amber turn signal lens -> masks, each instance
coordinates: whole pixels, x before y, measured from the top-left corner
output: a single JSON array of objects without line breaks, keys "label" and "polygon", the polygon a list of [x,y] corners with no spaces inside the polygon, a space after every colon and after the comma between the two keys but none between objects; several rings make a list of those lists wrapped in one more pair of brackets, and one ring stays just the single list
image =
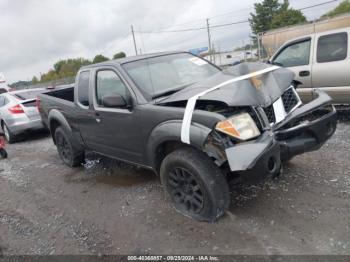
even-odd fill
[{"label": "amber turn signal lens", "polygon": [[221,132],[241,140],[247,140],[256,137],[260,135],[260,132],[256,125],[254,121],[248,113],[243,113],[231,117],[225,120],[218,122],[215,129]]},{"label": "amber turn signal lens", "polygon": [[218,123],[217,122],[216,129],[219,130],[224,133],[234,136],[239,137],[239,134],[237,130],[233,127],[232,123],[229,120],[225,120]]}]

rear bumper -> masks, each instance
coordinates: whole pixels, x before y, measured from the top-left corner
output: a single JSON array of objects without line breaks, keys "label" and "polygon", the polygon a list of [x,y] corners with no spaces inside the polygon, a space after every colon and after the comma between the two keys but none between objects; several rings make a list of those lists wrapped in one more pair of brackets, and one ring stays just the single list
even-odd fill
[{"label": "rear bumper", "polygon": [[226,154],[231,171],[235,171],[239,172],[244,180],[258,180],[270,174],[277,174],[280,170],[282,160],[287,160],[297,155],[307,152],[317,150],[332,136],[336,129],[337,119],[336,109],[332,106],[325,110],[325,106],[331,102],[331,98],[322,91],[317,91],[318,98],[307,104],[297,109],[284,120],[272,129],[263,133],[257,140],[245,143],[239,144],[233,147],[226,149]]},{"label": "rear bumper", "polygon": [[43,123],[42,123],[41,119],[31,120],[30,120],[27,118],[16,119],[13,121],[9,123],[6,123],[13,134],[17,134],[22,133],[27,131],[43,129],[44,127]]}]

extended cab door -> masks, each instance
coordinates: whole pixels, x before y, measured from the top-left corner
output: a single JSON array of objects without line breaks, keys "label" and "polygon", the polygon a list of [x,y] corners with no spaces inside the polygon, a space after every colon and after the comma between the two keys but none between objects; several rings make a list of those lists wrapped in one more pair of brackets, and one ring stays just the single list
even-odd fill
[{"label": "extended cab door", "polygon": [[[92,127],[95,135],[89,138],[91,146],[96,151],[103,154],[136,163],[142,162],[142,138],[137,114],[135,98],[132,91],[113,67],[98,68],[94,72],[94,77],[92,93],[92,98],[94,110],[94,126]],[[104,107],[102,103],[102,98],[111,95],[119,95],[123,97],[128,106],[118,108]]]},{"label": "extended cab door", "polygon": [[70,113],[73,117],[69,121],[71,125],[75,125],[79,128],[75,128],[80,131],[80,134],[85,144],[89,149],[93,149],[90,138],[94,136],[93,127],[95,125],[94,112],[89,96],[89,92],[91,84],[91,78],[92,73],[90,69],[79,71],[76,80],[76,85],[74,90],[74,94],[76,107],[75,112]]},{"label": "extended cab door", "polygon": [[312,47],[312,37],[308,37],[302,39],[296,40],[286,44],[280,48],[278,52],[272,57],[271,62],[274,64],[282,66],[287,68],[291,70],[295,73],[295,80],[299,81],[303,84],[298,87],[311,87],[312,83],[311,81],[312,51],[311,53]]},{"label": "extended cab door", "polygon": [[314,88],[319,88],[325,91],[333,98],[335,103],[349,103],[350,99],[350,64],[348,32],[344,30],[336,30],[331,32],[325,32],[316,34],[315,43],[315,53],[312,71],[312,83]]}]

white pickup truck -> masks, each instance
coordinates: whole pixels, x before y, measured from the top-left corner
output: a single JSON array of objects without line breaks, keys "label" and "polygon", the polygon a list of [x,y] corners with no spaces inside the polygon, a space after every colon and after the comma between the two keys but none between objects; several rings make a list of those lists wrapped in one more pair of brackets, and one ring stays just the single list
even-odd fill
[{"label": "white pickup truck", "polygon": [[350,27],[340,29],[316,33],[293,39],[283,44],[271,58],[268,62],[288,68],[295,73],[295,79],[303,84],[299,85],[298,94],[305,100],[311,100],[314,92],[311,91],[315,88],[319,88],[329,94],[333,99],[334,103],[341,104],[350,104],[350,56],[349,52],[350,46],[349,39]]}]

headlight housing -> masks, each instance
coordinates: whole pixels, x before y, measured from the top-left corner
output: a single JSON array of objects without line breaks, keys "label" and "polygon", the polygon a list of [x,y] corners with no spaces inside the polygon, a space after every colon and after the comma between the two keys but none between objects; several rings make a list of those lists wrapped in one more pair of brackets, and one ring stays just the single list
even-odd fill
[{"label": "headlight housing", "polygon": [[247,140],[256,137],[260,135],[260,132],[251,116],[247,113],[242,113],[233,116],[229,118],[222,121],[218,122],[215,128],[216,130],[241,140]]}]

